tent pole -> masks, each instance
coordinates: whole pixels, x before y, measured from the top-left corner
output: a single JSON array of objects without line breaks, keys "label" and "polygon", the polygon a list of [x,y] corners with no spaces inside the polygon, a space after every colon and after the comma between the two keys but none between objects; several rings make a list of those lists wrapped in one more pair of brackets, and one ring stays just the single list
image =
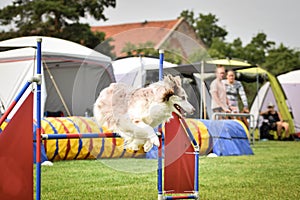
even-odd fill
[{"label": "tent pole", "polygon": [[71,115],[69,108],[68,108],[64,99],[55,81],[53,76],[50,71],[46,63],[44,62],[46,69],[53,84],[54,85],[55,89],[56,90],[59,97],[60,98],[63,105],[66,110],[66,111],[68,115],[68,116],[72,116]]},{"label": "tent pole", "polygon": [[256,122],[256,127],[254,127],[253,136],[252,134],[253,139],[252,140],[254,145],[255,137],[255,130],[257,127],[258,131],[258,140],[260,140],[260,131],[258,126],[259,120],[260,106],[259,108],[260,103],[259,92],[258,94],[259,90],[259,81],[258,66],[257,69],[256,81],[257,89],[256,87],[257,91],[257,104],[258,116]]}]

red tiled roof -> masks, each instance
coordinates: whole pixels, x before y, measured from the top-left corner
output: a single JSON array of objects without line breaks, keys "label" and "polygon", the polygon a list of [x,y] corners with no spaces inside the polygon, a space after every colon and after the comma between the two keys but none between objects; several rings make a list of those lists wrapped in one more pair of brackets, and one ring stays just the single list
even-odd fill
[{"label": "red tiled roof", "polygon": [[134,29],[143,28],[156,27],[168,29],[172,29],[181,19],[175,19],[177,20],[158,21],[149,21],[151,22],[146,21],[141,23],[133,23],[123,24],[104,26],[97,26],[91,27],[92,32],[93,31],[97,31],[106,33],[106,38],[108,38],[120,33],[123,32]]},{"label": "red tiled roof", "polygon": [[152,42],[156,48],[163,40],[164,40],[171,31],[175,29],[178,24],[183,20],[181,19],[175,19],[177,20],[157,21],[153,21],[147,22],[147,21],[140,23],[134,23],[124,24],[105,26],[99,26],[91,27],[91,30],[94,31],[104,32],[106,35],[106,39],[113,38],[113,40],[110,44],[114,46],[114,51],[118,57],[125,56],[122,52],[123,48],[129,43],[137,46],[141,44],[145,44],[147,42]]}]

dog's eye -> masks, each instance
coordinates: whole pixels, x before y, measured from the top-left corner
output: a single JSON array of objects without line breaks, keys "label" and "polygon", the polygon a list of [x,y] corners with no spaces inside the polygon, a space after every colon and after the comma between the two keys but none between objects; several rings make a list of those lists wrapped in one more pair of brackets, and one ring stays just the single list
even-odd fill
[{"label": "dog's eye", "polygon": [[185,101],[186,99],[186,97],[184,96],[180,98]]}]

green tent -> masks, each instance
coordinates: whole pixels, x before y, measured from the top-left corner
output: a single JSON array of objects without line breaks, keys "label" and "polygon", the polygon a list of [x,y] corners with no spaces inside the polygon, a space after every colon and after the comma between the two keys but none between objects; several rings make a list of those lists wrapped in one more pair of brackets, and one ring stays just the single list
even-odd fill
[{"label": "green tent", "polygon": [[253,67],[255,68],[250,68],[239,70],[236,72],[246,75],[252,76],[256,75],[263,76],[267,76],[268,80],[269,80],[272,91],[273,92],[278,109],[282,116],[283,120],[289,123],[289,133],[295,133],[295,128],[293,119],[292,115],[289,110],[288,106],[286,102],[286,96],[277,78],[273,75],[267,71],[259,67]]}]

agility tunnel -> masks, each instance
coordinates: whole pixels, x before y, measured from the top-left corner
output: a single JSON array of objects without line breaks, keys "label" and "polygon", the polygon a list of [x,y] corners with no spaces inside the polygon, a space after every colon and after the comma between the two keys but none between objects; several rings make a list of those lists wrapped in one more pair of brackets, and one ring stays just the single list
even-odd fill
[{"label": "agility tunnel", "polygon": [[[123,139],[119,137],[83,138],[83,137],[75,139],[59,139],[43,140],[41,152],[42,161],[48,160],[53,161],[65,160],[84,159],[118,158],[148,158],[152,159],[157,158],[157,148],[155,147],[149,152],[145,153],[141,146],[140,150],[136,151],[125,150],[123,147]],[[247,127],[240,121],[236,120],[204,120],[187,118],[186,121],[188,126],[200,148],[200,155],[207,155],[210,153],[214,153],[219,156],[238,155],[249,155],[253,154],[249,140],[249,135]],[[104,133],[111,133],[111,131],[105,127],[99,127],[92,117],[84,117],[75,116],[71,117],[47,117],[42,119],[41,124],[41,134],[68,134],[79,134]],[[0,132],[7,125],[4,122],[1,127]],[[34,137],[36,134],[36,122],[34,125]],[[161,128],[164,134],[164,127]]]},{"label": "agility tunnel", "polygon": [[207,128],[213,145],[212,152],[219,156],[223,156],[246,155],[252,155],[253,153],[252,149],[250,145],[250,136],[249,132],[247,128],[243,122],[238,120],[200,120]]},{"label": "agility tunnel", "polygon": [[[51,161],[65,160],[84,159],[116,158],[142,158],[146,156],[143,150],[135,151],[124,150],[123,145],[123,139],[118,137],[104,137],[100,138],[86,138],[70,139],[72,138],[65,139],[43,140],[43,145],[47,159]],[[77,134],[106,133],[110,133],[112,132],[105,127],[99,127],[93,118],[73,116],[74,117],[51,117],[43,118],[41,123],[42,127],[42,134]]]}]

